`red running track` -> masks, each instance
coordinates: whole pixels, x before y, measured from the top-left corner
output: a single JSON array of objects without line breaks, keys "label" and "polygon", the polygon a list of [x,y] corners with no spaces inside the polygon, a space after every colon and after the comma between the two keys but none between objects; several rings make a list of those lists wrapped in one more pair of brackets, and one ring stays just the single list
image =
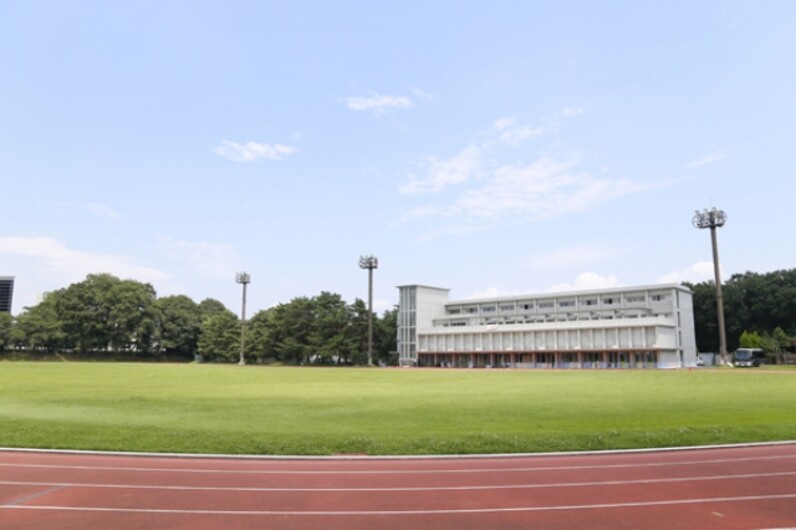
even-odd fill
[{"label": "red running track", "polygon": [[157,457],[0,451],[0,528],[5,529],[219,529],[409,529],[416,530],[566,528],[612,529],[635,528],[765,529],[796,527],[796,442],[782,445],[636,453],[439,459],[241,459]]}]

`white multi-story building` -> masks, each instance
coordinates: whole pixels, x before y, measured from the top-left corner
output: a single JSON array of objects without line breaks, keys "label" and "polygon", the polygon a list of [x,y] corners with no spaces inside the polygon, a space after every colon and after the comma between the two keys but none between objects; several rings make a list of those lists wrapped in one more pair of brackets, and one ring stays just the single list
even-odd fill
[{"label": "white multi-story building", "polygon": [[398,341],[399,361],[402,366],[562,368],[667,368],[696,366],[696,348],[691,290],[681,285],[668,284],[547,294],[450,301],[448,289],[417,285],[399,286]]}]

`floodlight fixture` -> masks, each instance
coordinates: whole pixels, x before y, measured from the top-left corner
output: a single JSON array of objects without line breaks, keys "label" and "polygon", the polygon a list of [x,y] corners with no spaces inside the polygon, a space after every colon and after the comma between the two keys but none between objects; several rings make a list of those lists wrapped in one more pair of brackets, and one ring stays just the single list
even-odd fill
[{"label": "floodlight fixture", "polygon": [[239,365],[246,365],[244,356],[245,346],[246,309],[246,297],[247,285],[251,282],[250,275],[246,272],[240,272],[236,274],[236,283],[241,284],[242,286],[242,299],[241,322],[240,354]]},{"label": "floodlight fixture", "polygon": [[723,226],[726,222],[727,216],[725,212],[714,208],[709,209],[697,210],[692,220],[693,226],[700,229],[710,228],[711,234],[715,282],[716,290],[716,299],[719,331],[720,353],[722,364],[726,363],[727,349],[725,325],[721,284],[719,260],[717,242],[716,228]]},{"label": "floodlight fixture", "polygon": [[359,267],[368,270],[369,281],[368,288],[368,345],[367,360],[368,366],[373,366],[373,325],[372,321],[373,309],[373,270],[378,268],[378,258],[372,255],[362,255],[359,260]]}]

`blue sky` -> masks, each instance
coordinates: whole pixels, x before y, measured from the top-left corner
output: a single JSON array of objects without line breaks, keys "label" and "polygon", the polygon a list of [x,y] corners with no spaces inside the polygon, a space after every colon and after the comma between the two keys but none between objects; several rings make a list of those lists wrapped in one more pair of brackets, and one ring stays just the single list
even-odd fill
[{"label": "blue sky", "polygon": [[237,312],[241,295],[234,273],[250,272],[249,312],[326,290],[350,300],[367,297],[367,273],[357,267],[360,254],[378,256],[373,299],[379,312],[397,303],[397,285],[416,283],[451,288],[453,298],[712,279],[710,234],[690,226],[695,210],[713,206],[727,211],[728,222],[718,233],[723,276],[746,271],[764,272],[796,266],[794,203],[796,186],[796,1],[587,2],[427,1],[217,1],[116,2],[11,0],[0,3],[0,177],[3,219],[0,229],[0,275],[16,276],[14,314],[35,303],[42,293],[82,280],[87,273],[104,272],[152,283],[160,296],[185,293],[197,301],[213,296]]}]

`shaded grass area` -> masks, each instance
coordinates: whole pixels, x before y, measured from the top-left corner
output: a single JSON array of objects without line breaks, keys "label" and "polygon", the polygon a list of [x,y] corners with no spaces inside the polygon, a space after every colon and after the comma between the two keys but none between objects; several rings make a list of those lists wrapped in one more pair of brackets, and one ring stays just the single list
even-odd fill
[{"label": "shaded grass area", "polygon": [[537,452],[652,447],[796,439],[796,372],[768,372],[749,370],[638,371],[408,370],[397,369],[250,367],[186,364],[1,362],[0,367],[0,446],[166,452],[321,455],[346,453],[387,454],[451,454]]}]

